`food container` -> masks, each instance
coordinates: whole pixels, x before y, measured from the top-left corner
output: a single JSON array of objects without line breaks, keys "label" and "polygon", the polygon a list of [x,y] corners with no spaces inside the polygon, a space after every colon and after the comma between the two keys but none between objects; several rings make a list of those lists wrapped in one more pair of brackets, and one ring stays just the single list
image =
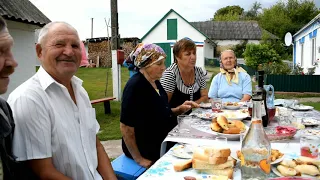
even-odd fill
[{"label": "food container", "polygon": [[274,127],[266,127],[265,130],[267,136],[270,141],[275,141],[287,139],[292,139],[297,132],[297,129],[293,127],[283,126],[278,126]]}]

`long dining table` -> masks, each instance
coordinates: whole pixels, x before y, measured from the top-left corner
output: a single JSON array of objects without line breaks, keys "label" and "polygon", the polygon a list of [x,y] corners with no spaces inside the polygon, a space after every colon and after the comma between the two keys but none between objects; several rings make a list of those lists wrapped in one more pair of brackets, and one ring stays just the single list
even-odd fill
[{"label": "long dining table", "polygon": [[[185,128],[189,128],[189,132],[184,133],[180,132],[177,126],[169,132],[167,136],[162,143],[160,154],[161,158],[156,162],[138,178],[138,180],[161,179],[170,180],[168,179],[183,180],[185,176],[192,176],[198,179],[210,179],[212,175],[200,172],[190,168],[181,172],[175,172],[172,165],[184,159],[176,157],[173,153],[173,149],[180,145],[188,144],[194,147],[199,146],[208,146],[219,147],[219,142],[215,141],[215,138],[221,136],[210,131],[210,126],[211,120],[209,119],[205,120],[196,115],[212,110],[210,109],[197,108],[190,114],[194,118],[187,124],[181,125]],[[299,142],[301,134],[306,130],[311,128],[307,127],[303,130],[298,130],[293,138],[276,141],[271,141],[271,149],[277,149],[284,154],[284,158],[295,159],[300,156],[300,144]],[[312,118],[320,120],[320,112],[316,110],[310,110],[308,111],[293,111],[292,116],[297,119],[306,118]],[[234,152],[241,149],[241,143],[239,139],[228,140],[226,145]],[[240,166],[238,162],[234,169],[233,179],[237,180],[241,178]],[[278,126],[279,116],[276,115],[274,119],[268,126],[270,128]],[[176,145],[166,152],[168,142],[176,142]],[[249,117],[242,120],[247,127],[250,126],[251,119]],[[279,177],[271,171],[270,178]]]}]

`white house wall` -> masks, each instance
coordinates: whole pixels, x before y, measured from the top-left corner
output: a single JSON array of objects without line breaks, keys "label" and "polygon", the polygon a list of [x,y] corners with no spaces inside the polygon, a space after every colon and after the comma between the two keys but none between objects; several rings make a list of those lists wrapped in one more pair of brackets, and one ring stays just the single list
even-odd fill
[{"label": "white house wall", "polygon": [[[308,68],[309,68],[313,67],[312,62],[312,42],[310,38],[309,37],[309,33],[314,31],[315,29],[319,29],[317,30],[316,43],[316,59],[320,59],[320,54],[319,50],[320,46],[320,23],[314,23],[314,24],[308,27],[303,31],[299,34],[294,37],[295,48],[294,51],[294,57],[295,64],[299,64],[303,67],[305,72],[307,72]],[[299,41],[299,40],[304,37],[306,39],[305,40],[303,44],[304,48],[303,46],[304,53],[303,51],[303,64],[301,61],[301,44]],[[320,63],[318,63],[318,65],[316,69],[315,74],[320,75]]]},{"label": "white house wall", "polygon": [[[196,30],[196,29],[186,22],[175,13],[171,12],[168,16],[153,29],[142,41],[144,43],[172,43],[172,44],[181,39],[187,37],[191,39],[196,42],[202,43],[202,45],[200,46],[205,46],[204,41],[206,37]],[[177,19],[177,40],[167,40],[167,19]],[[197,62],[196,66],[198,66],[204,68],[204,56],[205,58],[203,47],[202,47],[197,46]],[[173,62],[174,61],[173,56],[173,52],[171,55],[171,62]],[[199,46],[201,44],[195,43]]]},{"label": "white house wall", "polygon": [[210,43],[206,42],[204,44],[204,57],[209,59],[213,59],[214,57],[214,48]]},{"label": "white house wall", "polygon": [[9,31],[14,40],[14,45],[12,51],[15,59],[18,63],[18,67],[16,69],[14,74],[10,76],[10,82],[7,93],[2,96],[6,99],[11,92],[18,86],[35,74],[35,61],[36,57],[35,44],[35,29],[40,27],[23,23],[11,21],[7,21]]}]

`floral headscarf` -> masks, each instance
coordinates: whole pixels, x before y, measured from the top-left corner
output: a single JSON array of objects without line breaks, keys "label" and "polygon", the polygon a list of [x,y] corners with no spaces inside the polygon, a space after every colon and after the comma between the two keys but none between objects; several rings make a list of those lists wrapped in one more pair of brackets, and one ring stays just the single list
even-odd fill
[{"label": "floral headscarf", "polygon": [[127,62],[133,62],[134,65],[139,68],[148,67],[157,62],[161,60],[166,58],[166,55],[162,48],[157,45],[153,44],[147,44],[139,43],[135,48],[130,54],[128,57]]}]

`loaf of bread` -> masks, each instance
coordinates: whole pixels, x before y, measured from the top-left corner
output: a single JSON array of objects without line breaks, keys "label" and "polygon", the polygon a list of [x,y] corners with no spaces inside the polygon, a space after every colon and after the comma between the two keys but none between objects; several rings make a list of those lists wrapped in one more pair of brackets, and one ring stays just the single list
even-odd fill
[{"label": "loaf of bread", "polygon": [[192,167],[192,159],[187,160],[181,161],[174,163],[174,170],[178,172],[179,172]]},{"label": "loaf of bread", "polygon": [[319,170],[316,166],[312,165],[302,164],[304,165],[298,165],[295,167],[294,168],[294,169],[303,174],[305,174],[313,176],[318,175],[320,174]]},{"label": "loaf of bread", "polygon": [[230,179],[233,179],[233,175],[234,169],[232,168],[228,168],[224,169],[213,169],[197,170],[201,173],[204,173],[218,175],[226,176]]},{"label": "loaf of bread", "polygon": [[230,149],[222,149],[208,148],[202,149],[204,148],[196,148],[193,154],[193,159],[194,159],[206,162],[209,164],[222,164],[228,161],[228,156],[229,156],[231,152]]},{"label": "loaf of bread", "polygon": [[297,172],[294,168],[287,167],[283,165],[279,165],[278,164],[277,169],[281,174],[281,175],[286,176],[296,176]]},{"label": "loaf of bread", "polygon": [[208,155],[212,157],[229,157],[231,153],[231,150],[228,148],[218,148],[206,147],[204,151],[206,155]]},{"label": "loaf of bread", "polygon": [[226,162],[222,164],[210,164],[207,162],[202,161],[195,159],[193,159],[192,162],[192,168],[195,169],[201,170],[202,169],[218,169],[222,170],[220,169],[233,168],[235,166],[234,161],[232,159],[228,159],[227,162]]}]

